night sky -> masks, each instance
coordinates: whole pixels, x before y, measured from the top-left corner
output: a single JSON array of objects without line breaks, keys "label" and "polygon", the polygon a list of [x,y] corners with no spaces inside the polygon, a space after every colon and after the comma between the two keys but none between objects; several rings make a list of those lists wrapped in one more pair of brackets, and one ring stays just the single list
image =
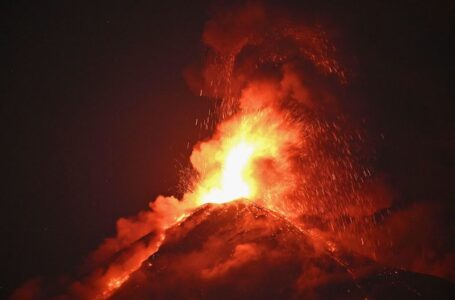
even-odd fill
[{"label": "night sky", "polygon": [[[45,4],[41,1],[9,1],[1,7],[2,84],[1,88],[2,194],[1,204],[2,268],[0,283],[0,298],[27,279],[36,276],[52,277],[70,271],[105,238],[114,234],[116,219],[135,214],[159,194],[178,194],[179,170],[187,165],[192,144],[209,134],[195,125],[195,119],[204,119],[215,102],[190,92],[183,75],[184,68],[204,54],[201,36],[210,1],[153,1],[99,1],[95,4],[68,1]],[[454,130],[453,88],[450,81],[453,70],[453,49],[449,43],[452,25],[449,21],[455,7],[448,2],[435,4],[422,1],[391,1],[387,5],[380,1],[326,1],[323,5],[314,0],[301,4],[288,3],[337,29],[336,40],[354,75],[347,89],[353,100],[344,104],[353,118],[362,120],[376,150],[375,169],[382,174],[396,193],[394,206],[401,207],[417,202],[439,203],[444,209],[448,231],[440,234],[447,235],[454,231],[454,222],[449,220],[454,212],[453,172],[455,143]]]}]

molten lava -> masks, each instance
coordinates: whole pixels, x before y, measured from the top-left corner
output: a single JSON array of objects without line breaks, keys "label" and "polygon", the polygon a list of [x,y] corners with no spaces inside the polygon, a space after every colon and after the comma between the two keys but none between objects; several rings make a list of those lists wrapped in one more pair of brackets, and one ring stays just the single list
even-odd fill
[{"label": "molten lava", "polygon": [[240,198],[250,198],[253,194],[252,187],[252,183],[249,182],[250,177],[248,173],[250,172],[251,158],[254,151],[254,146],[242,141],[229,150],[224,160],[220,177],[220,181],[221,185],[210,189],[206,194],[201,196],[201,201],[204,203],[223,203]]},{"label": "molten lava", "polygon": [[[253,201],[258,198],[271,199],[273,190],[273,196],[282,196],[282,194],[289,185],[284,184],[284,178],[289,177],[290,171],[289,151],[291,147],[295,147],[300,143],[298,126],[289,124],[283,115],[269,108],[251,113],[240,113],[220,125],[214,138],[199,145],[195,150],[191,158],[193,165],[202,177],[200,183],[196,186],[194,195],[188,195],[198,205],[209,203],[224,203],[241,198]],[[267,178],[267,174],[260,168],[266,161],[268,165],[270,174],[278,173],[282,176],[280,182],[262,182]],[[264,197],[267,190],[269,195]]]}]

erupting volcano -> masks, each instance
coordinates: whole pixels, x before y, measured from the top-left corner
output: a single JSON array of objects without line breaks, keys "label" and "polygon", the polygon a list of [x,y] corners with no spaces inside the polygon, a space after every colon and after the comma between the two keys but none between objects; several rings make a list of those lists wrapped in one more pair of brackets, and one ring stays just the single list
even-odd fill
[{"label": "erupting volcano", "polygon": [[[365,133],[359,122],[352,121],[343,110],[342,90],[351,80],[349,71],[340,62],[339,54],[322,25],[298,18],[273,7],[250,2],[215,8],[202,34],[207,53],[202,60],[185,69],[185,76],[191,89],[201,96],[217,101],[217,112],[198,124],[213,132],[211,137],[196,144],[190,158],[191,166],[182,171],[185,190],[182,197],[160,196],[149,204],[150,209],[140,212],[136,217],[120,219],[117,225],[117,236],[108,239],[91,254],[76,279],[64,283],[43,285],[35,296],[63,299],[369,299],[432,297],[441,298],[454,288],[452,284],[428,275],[419,275],[388,264],[378,249],[381,241],[371,236],[377,223],[374,214],[390,206],[383,183],[375,177]],[[26,285],[14,295],[19,300],[26,289]]]}]

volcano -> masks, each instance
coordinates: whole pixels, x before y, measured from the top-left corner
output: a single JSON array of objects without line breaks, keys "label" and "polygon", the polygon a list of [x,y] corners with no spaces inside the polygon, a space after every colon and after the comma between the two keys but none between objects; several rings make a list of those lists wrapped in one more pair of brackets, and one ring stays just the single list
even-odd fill
[{"label": "volcano", "polygon": [[198,209],[184,220],[167,230],[165,239],[159,250],[147,259],[137,271],[133,273],[117,292],[113,295],[111,299],[305,299],[403,299],[424,298],[441,299],[455,295],[454,286],[450,283],[435,277],[384,267],[364,257],[343,251],[331,243],[295,225],[280,214],[257,205],[240,200],[223,204],[206,204]]},{"label": "volcano", "polygon": [[[52,142],[63,146],[62,151],[75,148],[76,158],[88,163],[81,176],[73,176],[74,161],[66,161],[68,172],[53,172],[56,161],[41,168],[62,176],[64,181],[41,178],[30,186],[29,191],[46,186],[64,187],[70,203],[56,218],[48,218],[49,209],[38,219],[46,220],[40,227],[23,222],[29,232],[47,231],[49,224],[74,226],[89,216],[96,217],[91,222],[105,224],[129,205],[126,196],[112,191],[100,198],[100,188],[119,184],[134,195],[150,196],[147,208],[117,220],[115,234],[106,238],[71,272],[50,278],[33,277],[12,293],[12,299],[384,299],[455,299],[455,256],[450,212],[439,204],[441,193],[439,176],[450,162],[445,155],[449,139],[427,130],[426,126],[433,115],[426,100],[441,95],[440,91],[428,89],[421,104],[401,100],[415,97],[414,79],[421,78],[423,84],[441,81],[443,77],[431,72],[418,73],[427,56],[416,60],[415,69],[409,65],[416,43],[408,51],[398,52],[397,41],[408,35],[416,37],[414,28],[394,28],[384,14],[372,10],[381,20],[365,31],[370,16],[362,15],[357,27],[343,13],[341,19],[311,8],[314,4],[282,6],[274,1],[214,1],[200,39],[202,53],[182,71],[190,90],[206,103],[196,109],[182,105],[192,98],[176,90],[178,82],[159,83],[173,73],[181,54],[185,57],[192,52],[172,44],[172,63],[160,65],[148,64],[149,58],[133,59],[134,63],[143,62],[158,75],[149,77],[149,70],[136,73],[136,65],[116,64],[107,68],[125,66],[144,91],[123,89],[117,94],[133,102],[112,103],[112,118],[104,115],[111,107],[70,119],[89,120],[95,134],[85,142],[77,138],[68,146],[60,139],[81,128],[79,123],[58,129]],[[58,257],[66,254],[55,246],[76,235],[84,245],[90,245],[93,235],[84,235],[82,221],[80,231],[50,235],[49,257],[56,257],[52,265],[59,265]],[[162,159],[163,150],[166,154],[190,156],[178,161],[178,176],[168,174],[173,166]],[[385,28],[383,35],[397,34],[381,47],[371,43],[377,28]],[[172,36],[187,39],[184,33],[170,27],[174,33],[160,37],[157,49]],[[443,151],[420,156],[437,140],[443,141]],[[112,93],[95,93],[97,81],[86,99],[107,99]],[[154,172],[129,176],[138,162]],[[110,42],[121,27],[113,23],[108,35],[98,38]],[[18,187],[22,196],[22,178],[27,178],[33,164],[27,164]],[[175,135],[160,131],[167,122],[175,126]],[[136,157],[136,145],[144,145],[146,155]],[[57,110],[60,121],[60,112],[82,111],[76,106]],[[92,147],[92,140],[107,141],[106,147]],[[108,159],[99,165],[92,165],[98,154]],[[87,193],[73,195],[73,191],[87,184]],[[125,169],[118,169],[118,157],[125,157]],[[100,174],[99,180],[71,181]],[[153,189],[169,183],[164,194]],[[167,107],[167,114],[147,114]],[[413,119],[419,115],[417,107],[422,107],[422,122]],[[19,246],[42,242],[35,237],[35,243],[21,240]],[[79,197],[90,195],[87,201],[79,206]],[[438,161],[434,168],[426,165],[436,157]],[[171,5],[173,11],[184,11],[180,5]],[[415,139],[417,131],[426,136],[424,140]],[[135,101],[143,98],[152,101],[143,105]],[[132,51],[144,50],[134,41]],[[409,156],[416,159],[403,164],[402,159]],[[120,171],[116,181],[109,182],[116,171]],[[90,31],[90,43],[99,39]],[[385,4],[384,9],[390,10],[395,19],[395,10]],[[162,98],[164,90],[169,90],[169,98]],[[450,221],[440,221],[438,216],[447,216]],[[149,78],[157,85],[146,87]],[[113,136],[119,136],[118,143],[111,143]],[[80,217],[74,218],[73,211],[81,211]],[[126,105],[132,109],[117,114]],[[403,141],[413,146],[398,147]],[[361,12],[356,1],[354,13]],[[24,132],[22,127],[10,136]],[[136,132],[129,124],[138,124]],[[429,178],[438,178],[433,186]],[[101,91],[108,86],[101,81]],[[41,139],[33,142],[41,147]],[[390,66],[402,62],[396,69]]]}]

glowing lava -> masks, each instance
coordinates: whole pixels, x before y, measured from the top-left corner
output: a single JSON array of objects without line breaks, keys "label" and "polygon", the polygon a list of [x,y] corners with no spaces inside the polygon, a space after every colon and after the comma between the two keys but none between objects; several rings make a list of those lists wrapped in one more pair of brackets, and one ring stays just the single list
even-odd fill
[{"label": "glowing lava", "polygon": [[224,203],[236,200],[240,198],[251,201],[275,198],[282,195],[285,189],[289,189],[289,183],[285,179],[292,173],[290,169],[289,148],[300,143],[298,126],[290,126],[283,115],[272,109],[264,109],[264,110],[240,114],[220,124],[214,138],[198,145],[193,152],[191,162],[200,175],[200,179],[193,193],[187,195],[196,207],[208,203]]},{"label": "glowing lava", "polygon": [[254,146],[242,141],[241,143],[233,147],[227,154],[221,175],[221,186],[215,187],[202,197],[201,201],[204,203],[223,203],[240,198],[251,198],[253,190],[251,182],[248,179],[249,168],[251,164],[251,160],[254,150]]}]

